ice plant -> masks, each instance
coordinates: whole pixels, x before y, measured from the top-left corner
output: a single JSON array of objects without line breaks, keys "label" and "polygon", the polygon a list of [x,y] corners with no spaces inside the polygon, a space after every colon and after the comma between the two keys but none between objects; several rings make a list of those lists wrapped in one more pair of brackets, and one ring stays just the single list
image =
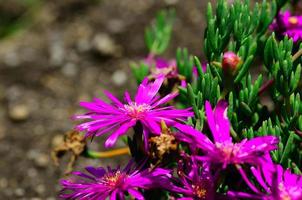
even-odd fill
[{"label": "ice plant", "polygon": [[95,98],[93,102],[81,102],[80,105],[88,110],[89,112],[85,114],[75,116],[76,119],[87,119],[91,121],[85,122],[75,127],[80,131],[86,131],[86,137],[93,136],[99,136],[109,132],[111,132],[111,134],[105,142],[105,147],[112,147],[116,142],[119,136],[124,135],[128,129],[136,125],[138,122],[142,124],[145,143],[146,147],[150,133],[159,135],[161,131],[160,123],[163,119],[167,124],[177,124],[181,121],[192,115],[190,108],[181,110],[176,109],[172,106],[161,106],[178,95],[178,93],[171,93],[162,98],[160,98],[157,94],[164,80],[164,76],[160,75],[154,82],[148,82],[148,79],[144,79],[138,88],[134,100],[131,99],[128,92],[125,93],[125,105],[109,92],[105,92],[105,93],[112,103],[110,104],[103,101],[101,99]]},{"label": "ice plant", "polygon": [[211,131],[213,138],[213,142],[204,134],[196,130],[189,126],[180,124],[175,126],[183,133],[178,134],[179,139],[192,145],[192,150],[196,147],[202,149],[205,155],[197,156],[199,160],[223,165],[223,168],[230,164],[238,164],[247,163],[255,165],[258,165],[265,161],[264,155],[277,148],[278,140],[275,136],[268,136],[256,137],[250,140],[244,139],[238,143],[233,143],[232,138],[230,135],[230,123],[227,117],[227,103],[224,101],[219,101],[214,111],[213,111],[209,102],[206,102],[205,108],[209,127]]},{"label": "ice plant", "polygon": [[258,183],[258,185],[262,187],[262,190],[256,188],[247,178],[248,185],[252,186],[251,188],[256,194],[251,194],[243,192],[239,192],[229,191],[228,193],[230,196],[244,198],[252,199],[275,200],[298,200],[302,199],[302,175],[293,174],[289,169],[284,170],[281,165],[275,165],[270,162],[265,164],[260,168],[251,167],[251,170]]},{"label": "ice plant", "polygon": [[279,12],[279,14],[271,26],[271,29],[277,33],[278,34],[283,36],[287,35],[288,37],[292,38],[294,42],[296,42],[302,39],[302,15],[292,15],[288,10],[280,14]]},{"label": "ice plant", "polygon": [[173,80],[173,82],[177,82],[183,87],[187,86],[186,85],[186,77],[182,76],[184,75],[179,74],[177,66],[176,60],[172,59],[173,60],[168,60],[161,58],[155,58],[151,55],[145,59],[145,63],[150,67],[150,74],[148,77],[151,79],[155,79],[163,75],[166,79],[167,80]]},{"label": "ice plant", "polygon": [[[136,167],[129,166],[124,169],[100,168],[87,167],[87,172],[75,172],[73,176],[61,182],[62,188],[61,197],[68,199],[171,199],[191,200],[246,199],[281,200],[302,200],[302,183],[301,172],[302,154],[301,150],[302,122],[301,78],[302,68],[302,45],[294,44],[291,38],[296,42],[302,39],[302,17],[292,13],[299,13],[297,8],[291,6],[288,0],[261,1],[251,5],[249,0],[238,0],[232,1],[218,0],[216,8],[210,5],[207,8],[203,46],[204,52],[193,55],[187,48],[177,48],[176,56],[170,60],[163,59],[162,54],[168,46],[171,36],[174,14],[173,10],[160,12],[152,24],[146,30],[145,41],[149,57],[131,64],[135,79],[140,84],[133,99],[127,91],[122,101],[108,92],[104,92],[109,100],[105,101],[96,98],[91,102],[81,102],[80,105],[86,109],[88,113],[75,116],[78,120],[86,120],[77,126],[77,132],[83,131],[86,135],[79,135],[84,139],[78,155],[96,159],[111,157],[129,152]],[[100,152],[92,151],[85,138],[108,134],[104,147],[112,147],[120,136],[125,136],[132,127],[135,133],[130,137],[123,137],[127,145],[122,148]],[[200,61],[198,56],[202,54],[206,55],[206,60]],[[79,149],[72,142],[73,151]],[[141,160],[145,160],[143,165],[136,163]],[[268,30],[270,25],[275,34]],[[284,12],[285,8],[292,10]]]},{"label": "ice plant", "polygon": [[176,61],[174,60],[168,60],[161,58],[155,58],[152,56],[150,56],[145,59],[145,63],[149,65],[147,66],[150,66],[151,76],[153,78],[163,75],[167,78],[177,78],[179,74],[178,74],[177,70]]},{"label": "ice plant", "polygon": [[124,169],[117,168],[112,170],[109,166],[107,170],[101,167],[97,168],[91,167],[86,167],[86,171],[89,173],[77,172],[72,172],[76,177],[65,179],[61,181],[61,185],[63,188],[60,193],[60,197],[64,199],[80,199],[78,200],[91,199],[104,200],[108,198],[113,199],[113,200],[117,199],[124,200],[126,193],[139,200],[143,200],[144,198],[143,194],[140,191],[140,189],[147,189],[164,187],[165,185],[169,185],[170,171],[162,168],[148,169],[141,170],[139,166],[135,168],[131,160]]},{"label": "ice plant", "polygon": [[177,175],[178,173],[178,185],[173,188],[178,194],[182,194],[181,200],[192,200],[196,199],[209,200],[217,199],[218,197],[215,191],[215,181],[210,171],[209,166],[205,163],[201,165],[195,161],[193,157],[191,158],[188,157],[183,159],[186,161],[181,160],[178,164]]}]

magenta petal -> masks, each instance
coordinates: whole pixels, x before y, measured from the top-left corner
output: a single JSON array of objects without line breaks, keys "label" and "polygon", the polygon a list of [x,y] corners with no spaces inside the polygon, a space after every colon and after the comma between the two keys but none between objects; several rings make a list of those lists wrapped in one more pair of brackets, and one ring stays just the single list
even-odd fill
[{"label": "magenta petal", "polygon": [[108,91],[104,91],[104,94],[114,103],[118,106],[121,106],[122,108],[123,105],[116,97],[109,92]]},{"label": "magenta petal", "polygon": [[96,168],[91,166],[87,166],[85,169],[91,174],[98,178],[102,177],[106,172],[106,170],[102,167]]},{"label": "magenta petal", "polygon": [[129,194],[130,194],[134,197],[139,200],[144,200],[144,196],[138,191],[134,189],[130,189],[128,190]]},{"label": "magenta petal", "polygon": [[232,139],[230,135],[230,123],[227,117],[227,103],[224,101],[219,101],[215,108],[214,113],[209,102],[207,100],[206,102],[205,109],[209,127],[210,128],[215,142],[221,142],[230,141],[230,143]]},{"label": "magenta petal", "polygon": [[114,190],[111,195],[110,198],[110,200],[116,200],[117,195],[117,191],[119,190]]},{"label": "magenta petal", "polygon": [[198,147],[206,151],[208,150],[212,150],[214,148],[214,144],[202,133],[196,130],[192,127],[187,125],[183,125],[178,123],[176,125],[175,123],[175,128],[176,128],[181,131],[181,132],[186,134],[188,136],[181,136],[180,139],[182,138],[186,140],[187,137],[190,140],[189,138],[191,138],[194,140],[191,142],[195,143],[192,145],[200,146]]},{"label": "magenta petal", "polygon": [[176,92],[169,94],[164,97],[152,105],[154,107],[156,107],[169,101],[177,96],[179,94]]},{"label": "magenta petal", "polygon": [[105,147],[108,148],[112,147],[116,142],[119,136],[125,133],[128,129],[136,124],[136,121],[133,120],[133,121],[128,122],[119,127],[119,128],[108,137],[105,143]]}]

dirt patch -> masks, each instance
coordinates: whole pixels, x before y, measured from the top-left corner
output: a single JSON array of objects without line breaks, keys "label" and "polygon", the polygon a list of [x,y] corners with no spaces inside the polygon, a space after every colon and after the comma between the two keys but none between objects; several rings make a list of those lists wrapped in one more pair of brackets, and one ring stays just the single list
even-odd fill
[{"label": "dirt patch", "polygon": [[[64,1],[57,0],[53,1],[42,2],[29,27],[4,40],[0,41],[0,160],[0,199],[56,199],[59,188],[58,181],[64,170],[64,166],[57,168],[51,163],[50,156],[51,145],[76,123],[69,119],[73,114],[82,112],[77,103],[84,100],[89,100],[94,96],[105,98],[101,91],[105,89],[111,91],[120,97],[125,89],[132,91],[135,89],[135,82],[130,73],[129,62],[144,57],[146,53],[143,37],[144,29],[160,8],[175,7],[177,14],[174,35],[169,49],[165,54],[166,58],[174,56],[177,46],[187,47],[191,53],[201,56],[202,45],[204,16],[206,1],[199,1],[189,0],[185,1],[175,0],[156,1],[136,0],[105,0],[101,1],[75,0]],[[80,158],[75,169],[81,169],[86,165],[115,165],[125,162],[126,156],[113,159],[91,160]],[[97,149],[101,149],[102,145],[95,142],[92,146]]]}]

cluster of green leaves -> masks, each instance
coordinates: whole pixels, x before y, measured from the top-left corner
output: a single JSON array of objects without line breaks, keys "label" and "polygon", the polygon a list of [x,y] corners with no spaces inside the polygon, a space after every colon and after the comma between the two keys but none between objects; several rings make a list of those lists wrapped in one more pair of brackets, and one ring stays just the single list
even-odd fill
[{"label": "cluster of green leaves", "polygon": [[178,73],[184,76],[188,82],[191,82],[193,74],[192,71],[193,71],[194,61],[193,56],[189,55],[188,51],[185,47],[184,49],[178,48],[176,54],[176,58]]},{"label": "cluster of green leaves", "polygon": [[[155,20],[151,24],[151,25],[146,28],[145,35],[145,43],[148,49],[149,56],[154,56],[162,54],[167,48],[169,44],[171,38],[172,32],[175,16],[175,11],[172,9],[168,10],[163,10],[157,13]],[[142,80],[148,75],[150,70],[151,65],[150,67],[146,62],[142,61],[138,63],[131,63],[130,65],[133,73],[137,82],[137,83],[141,83]],[[187,62],[185,63],[178,63],[182,66],[182,72],[188,74],[188,66]],[[182,57],[187,58],[188,54],[187,51],[183,51],[183,52],[179,50],[177,55],[180,59]]]},{"label": "cluster of green leaves", "polygon": [[[218,1],[215,15],[210,3],[208,7],[207,18],[207,28],[205,34],[205,40],[204,47],[206,56],[209,62],[207,66],[207,70],[203,72],[198,58],[193,59],[198,71],[198,76],[197,81],[188,85],[187,89],[181,91],[188,96],[190,105],[192,105],[195,115],[189,122],[202,131],[205,119],[204,112],[204,103],[206,99],[214,106],[219,99],[227,99],[229,103],[228,115],[232,123],[232,128],[231,132],[234,139],[241,140],[245,138],[252,138],[257,136],[270,135],[274,135],[280,138],[279,149],[272,153],[273,159],[285,167],[291,167],[296,173],[300,173],[299,167],[302,162],[302,152],[300,149],[302,130],[302,105],[300,97],[301,93],[301,60],[299,56],[301,52],[296,53],[292,40],[286,37],[278,43],[273,34],[270,38],[265,34],[269,25],[273,20],[279,10],[286,2],[281,0],[269,2],[264,1],[255,5],[254,10],[250,11],[249,1],[241,1],[237,0],[234,4],[230,5],[225,1]],[[224,73],[221,67],[223,51],[234,51],[242,59],[242,63],[238,67],[236,72],[232,75]],[[267,106],[261,102],[260,96],[262,95],[264,85],[269,88],[269,93],[273,110],[269,110]],[[257,55],[264,60],[265,71],[258,69],[257,73],[250,71],[251,67],[256,61]],[[257,50],[257,46],[264,47],[263,49]],[[270,82],[267,86],[264,81]]]},{"label": "cluster of green leaves", "polygon": [[207,28],[205,32],[204,49],[206,55],[209,62],[218,60],[223,52],[224,52],[230,41],[233,41],[236,51],[238,51],[241,46],[249,40],[257,41],[266,31],[268,27],[273,20],[277,12],[277,8],[275,0],[269,3],[264,0],[261,4],[257,3],[256,4],[253,11],[250,10],[250,0],[245,0],[243,3],[241,0],[237,0],[230,6],[227,1],[223,0],[219,0],[217,4],[215,15],[214,16],[212,7],[210,3],[208,4],[207,15]]},{"label": "cluster of green leaves", "polygon": [[[301,59],[299,59],[292,41],[286,37],[278,43],[273,34],[270,38],[266,32],[278,12],[287,1],[283,0],[263,1],[254,5],[251,11],[250,0],[236,0],[232,5],[223,0],[218,0],[214,13],[210,3],[207,9],[207,28],[205,32],[204,51],[208,62],[205,69],[198,58],[189,54],[187,49],[178,49],[176,53],[177,68],[179,73],[185,77],[188,84],[186,88],[179,88],[183,98],[178,99],[184,104],[193,108],[194,116],[188,122],[200,131],[204,128],[205,121],[204,104],[207,99],[213,106],[221,99],[226,99],[229,103],[228,115],[232,125],[231,133],[235,140],[265,135],[274,135],[280,138],[279,149],[272,153],[273,159],[285,167],[290,167],[300,174],[299,165],[302,161],[302,151],[298,150],[301,142],[302,128],[302,103],[300,97],[302,91],[299,91],[301,79]],[[146,43],[150,53],[154,55],[160,55],[166,49],[171,37],[174,11],[161,11],[154,22],[146,31]],[[227,51],[231,51],[237,54],[242,61],[234,73],[230,74],[225,73],[221,66],[223,53]],[[149,72],[150,66],[142,62],[138,65],[133,66],[134,74],[139,83]],[[270,110],[261,100],[262,91],[264,86],[269,88],[270,99],[274,111]],[[251,71],[251,67],[257,62],[257,57],[263,59],[265,68],[264,72],[259,66],[255,76],[255,70]],[[192,70],[195,65],[198,76],[192,75]]]},{"label": "cluster of green leaves", "polygon": [[149,52],[155,55],[159,55],[163,53],[166,49],[168,46],[171,37],[171,33],[173,28],[173,24],[175,16],[175,11],[173,10],[169,10],[165,11],[162,11],[157,14],[156,19],[152,25],[146,28],[145,35],[145,41],[148,48]]},{"label": "cluster of green leaves", "polygon": [[[256,3],[253,11],[250,11],[250,2],[245,0],[243,4],[241,0],[236,0],[233,4],[229,5],[226,1],[218,0],[217,7],[214,15],[211,4],[208,5],[207,14],[207,28],[205,32],[204,50],[208,61],[206,72],[200,73],[196,85],[193,82],[192,89],[188,90],[188,95],[196,99],[190,103],[195,107],[194,102],[201,102],[199,108],[197,105],[198,110],[203,110],[203,105],[205,100],[209,100],[214,106],[218,99],[228,97],[230,105],[230,113],[234,112],[239,113],[235,116],[229,115],[233,122],[240,131],[248,120],[249,124],[256,125],[260,118],[255,110],[262,110],[256,105],[259,103],[258,92],[262,83],[262,76],[258,77],[254,84],[252,84],[251,77],[248,72],[255,58],[255,54],[257,50],[258,39],[264,34],[277,12],[276,2],[269,2]],[[241,58],[242,62],[237,68],[237,71],[231,76],[224,74],[221,66],[222,56],[226,49],[235,53]],[[199,61],[196,57],[195,62],[195,66],[201,66]],[[200,111],[196,111],[195,115]],[[201,96],[204,98],[197,98]]]},{"label": "cluster of green leaves", "polygon": [[285,36],[284,40],[279,43],[278,44],[273,35],[268,40],[265,47],[264,52],[264,63],[269,72],[270,76],[275,80],[276,89],[280,95],[285,96],[283,97],[288,97],[297,89],[301,74],[301,64],[299,63],[298,65],[294,64],[294,59],[292,55],[293,49],[293,42]]},{"label": "cluster of green leaves", "polygon": [[[301,86],[298,85],[301,80],[301,59],[299,59],[300,51],[294,53],[293,42],[286,37],[278,43],[273,35],[267,40],[264,51],[264,63],[268,71],[268,75],[273,81],[272,89],[270,93],[274,102],[276,112],[271,116],[274,117],[271,123],[281,131],[280,137],[281,141],[278,149],[275,153],[275,160],[281,163],[287,167],[295,167],[297,163],[302,163],[302,151],[299,150],[301,141],[302,103],[300,98]],[[301,44],[299,49],[302,49]]]}]

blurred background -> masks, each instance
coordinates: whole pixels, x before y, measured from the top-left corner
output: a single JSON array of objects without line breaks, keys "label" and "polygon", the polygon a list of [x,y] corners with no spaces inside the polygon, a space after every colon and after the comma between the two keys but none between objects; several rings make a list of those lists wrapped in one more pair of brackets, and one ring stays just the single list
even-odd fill
[{"label": "blurred background", "polygon": [[[75,124],[70,118],[73,114],[83,112],[78,105],[79,101],[89,101],[93,96],[104,98],[102,92],[105,88],[120,97],[127,88],[133,95],[136,85],[130,71],[129,62],[141,60],[148,54],[144,44],[144,30],[160,9],[174,7],[177,15],[171,43],[164,57],[169,58],[173,57],[178,46],[187,47],[192,54],[202,57],[202,40],[203,36],[205,8],[208,1],[202,0],[81,0],[0,0],[0,158],[0,199],[31,199],[35,200],[44,199],[50,200],[57,199],[57,194],[60,188],[58,182],[63,175],[66,167],[66,162],[59,167],[54,166],[50,157],[51,147],[61,142],[65,132],[72,129]],[[91,160],[80,158],[77,162],[75,169],[81,169],[87,165],[101,166],[121,164],[127,160],[125,156],[111,159]],[[93,148],[100,150],[104,148],[102,144],[92,143]]]}]

